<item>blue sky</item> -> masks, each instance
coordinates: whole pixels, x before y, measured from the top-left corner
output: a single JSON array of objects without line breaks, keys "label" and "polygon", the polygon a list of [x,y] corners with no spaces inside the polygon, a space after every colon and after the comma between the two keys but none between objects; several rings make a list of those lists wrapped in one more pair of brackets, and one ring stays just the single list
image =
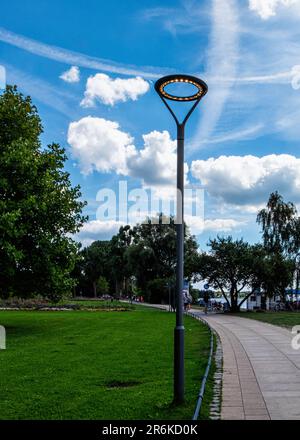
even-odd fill
[{"label": "blue sky", "polygon": [[187,218],[202,248],[210,237],[220,233],[243,237],[251,242],[259,240],[259,231],[255,221],[256,212],[265,204],[271,191],[278,190],[288,200],[300,204],[299,118],[300,114],[300,0],[190,0],[156,1],[119,0],[101,1],[13,1],[2,4],[0,23],[0,65],[5,66],[8,83],[15,83],[23,93],[31,95],[39,110],[44,126],[43,145],[55,141],[66,147],[69,159],[66,165],[73,183],[81,185],[90,220],[79,236],[85,245],[93,240],[107,238],[117,231],[120,220],[97,218],[97,192],[105,187],[117,191],[119,180],[126,180],[129,189],[149,188],[166,199],[175,184],[176,151],[174,122],[153,90],[156,77],[173,72],[189,73],[199,76],[207,82],[209,91],[189,121],[186,136],[186,183],[204,187],[204,218]]}]

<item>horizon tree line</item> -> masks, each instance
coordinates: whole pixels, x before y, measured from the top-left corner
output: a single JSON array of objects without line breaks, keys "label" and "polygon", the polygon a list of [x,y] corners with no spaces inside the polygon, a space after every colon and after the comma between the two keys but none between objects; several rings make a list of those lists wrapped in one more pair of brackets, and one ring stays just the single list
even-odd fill
[{"label": "horizon tree line", "polygon": [[[299,264],[300,220],[295,206],[292,202],[285,203],[277,191],[270,195],[266,208],[258,212],[257,223],[262,227],[262,243],[249,244],[243,238],[234,240],[231,236],[219,236],[209,240],[208,251],[199,251],[196,239],[185,224],[185,277],[189,282],[206,281],[213,288],[221,292],[232,311],[238,311],[243,303],[255,292],[262,291],[269,297],[278,296],[285,302],[287,287],[299,286]],[[163,224],[163,213],[153,225],[150,219],[133,227],[126,225],[109,241],[97,241],[81,251],[82,263],[77,292],[89,296],[92,284],[94,296],[101,294],[101,288],[96,289],[98,277],[107,279],[110,293],[118,296],[123,295],[128,296],[142,294],[147,301],[154,302],[168,301],[170,285],[174,289],[175,281],[176,253],[176,228],[173,217],[169,224]],[[96,265],[89,279],[89,266]],[[241,292],[248,291],[240,300]],[[98,260],[93,257],[96,252]]]}]

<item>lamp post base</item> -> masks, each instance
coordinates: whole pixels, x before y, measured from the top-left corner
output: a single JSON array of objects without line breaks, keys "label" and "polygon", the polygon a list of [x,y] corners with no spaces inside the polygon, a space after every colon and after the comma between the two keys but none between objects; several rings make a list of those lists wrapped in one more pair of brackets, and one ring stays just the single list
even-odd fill
[{"label": "lamp post base", "polygon": [[174,330],[174,404],[180,404],[184,402],[184,326],[176,326]]}]

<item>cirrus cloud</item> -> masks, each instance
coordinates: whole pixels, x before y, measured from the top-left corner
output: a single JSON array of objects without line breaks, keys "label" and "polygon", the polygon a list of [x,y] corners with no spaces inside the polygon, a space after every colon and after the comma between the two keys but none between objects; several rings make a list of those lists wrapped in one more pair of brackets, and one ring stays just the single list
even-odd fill
[{"label": "cirrus cloud", "polygon": [[97,74],[88,78],[84,98],[81,102],[81,106],[86,107],[91,107],[95,106],[96,102],[99,101],[103,104],[112,106],[118,102],[125,102],[129,100],[136,101],[140,95],[145,94],[149,89],[149,83],[140,77],[124,79],[120,78],[113,79],[106,74],[98,73]]}]

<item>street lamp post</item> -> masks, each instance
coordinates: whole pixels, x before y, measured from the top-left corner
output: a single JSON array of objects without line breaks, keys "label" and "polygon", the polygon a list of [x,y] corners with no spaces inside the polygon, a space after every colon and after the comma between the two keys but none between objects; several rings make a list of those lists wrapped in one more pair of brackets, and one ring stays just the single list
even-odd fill
[{"label": "street lamp post", "polygon": [[[174,331],[174,402],[178,404],[184,402],[184,336],[183,313],[183,293],[184,265],[184,131],[186,122],[202,98],[207,92],[207,86],[205,82],[193,76],[180,74],[178,75],[169,75],[159,79],[155,84],[155,89],[158,94],[172,115],[176,123],[177,129],[177,191],[176,214],[176,253],[177,257],[176,270],[176,325]],[[193,94],[188,96],[178,96],[168,93],[164,88],[175,83],[186,83],[196,87],[197,91]],[[180,102],[187,102],[192,101],[193,105],[186,115],[182,122],[179,121],[174,112],[168,103],[168,100]]]}]

